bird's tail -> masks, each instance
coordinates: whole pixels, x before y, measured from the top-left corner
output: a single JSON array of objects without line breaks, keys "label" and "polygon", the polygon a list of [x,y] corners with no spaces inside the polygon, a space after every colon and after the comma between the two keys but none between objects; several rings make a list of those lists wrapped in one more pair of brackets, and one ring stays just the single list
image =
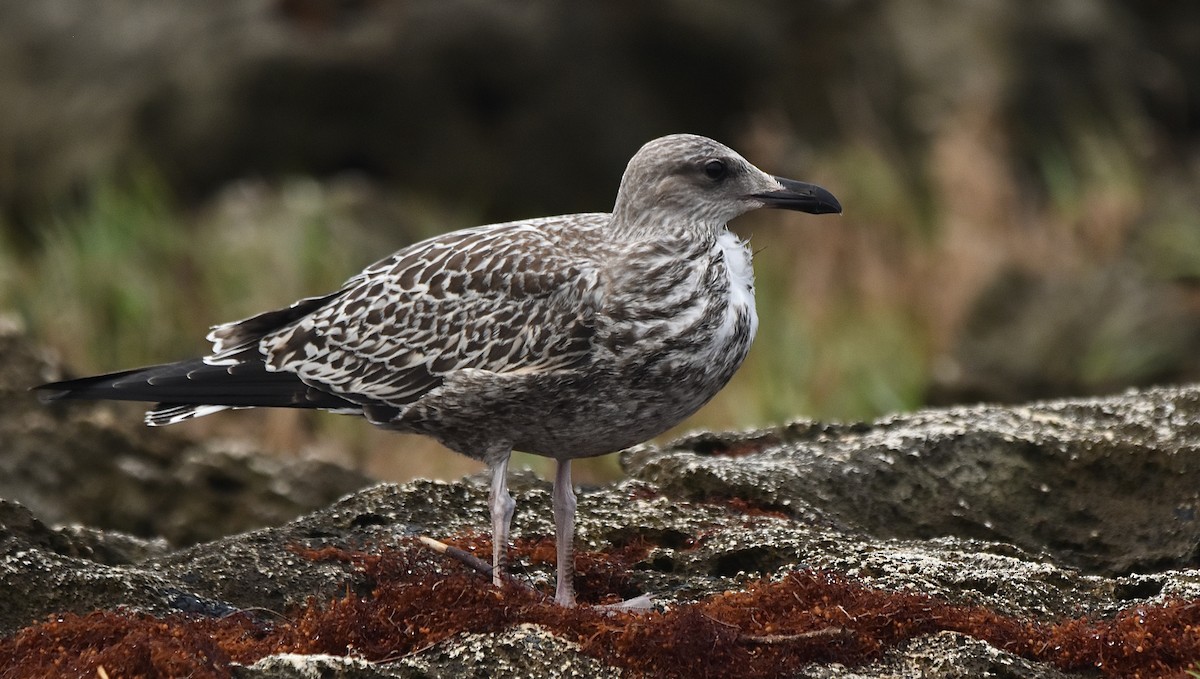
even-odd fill
[{"label": "bird's tail", "polygon": [[68,399],[141,401],[158,402],[146,415],[147,425],[158,426],[179,422],[231,408],[264,407],[310,408],[346,412],[361,412],[361,406],[306,384],[292,373],[269,371],[262,362],[248,362],[231,365],[210,365],[202,359],[191,359],[178,362],[41,385],[34,388],[45,402]]}]

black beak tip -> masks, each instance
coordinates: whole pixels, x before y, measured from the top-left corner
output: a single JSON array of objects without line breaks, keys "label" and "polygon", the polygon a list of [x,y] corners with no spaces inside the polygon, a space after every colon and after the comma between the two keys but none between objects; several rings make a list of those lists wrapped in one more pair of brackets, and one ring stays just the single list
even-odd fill
[{"label": "black beak tip", "polygon": [[813,214],[842,214],[842,206],[836,197],[829,191],[820,186],[779,177],[774,177],[784,188],[780,190],[756,194],[753,196],[762,201],[766,207],[795,210]]},{"label": "black beak tip", "polygon": [[842,206],[838,200],[832,193],[825,189],[820,187],[814,187],[816,190],[816,209],[811,212],[814,214],[841,214],[843,210]]}]

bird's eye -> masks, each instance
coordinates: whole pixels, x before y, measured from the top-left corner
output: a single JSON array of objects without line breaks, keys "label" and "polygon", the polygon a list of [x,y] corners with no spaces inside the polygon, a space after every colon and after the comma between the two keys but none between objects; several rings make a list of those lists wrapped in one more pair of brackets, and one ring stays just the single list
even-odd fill
[{"label": "bird's eye", "polygon": [[716,181],[722,180],[727,174],[727,169],[726,164],[721,160],[717,159],[713,159],[706,162],[703,169],[706,176],[710,179]]}]

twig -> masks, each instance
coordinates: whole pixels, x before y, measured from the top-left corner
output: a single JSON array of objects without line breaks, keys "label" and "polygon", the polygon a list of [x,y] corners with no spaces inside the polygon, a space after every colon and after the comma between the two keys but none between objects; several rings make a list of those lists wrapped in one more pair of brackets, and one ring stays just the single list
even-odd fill
[{"label": "twig", "polygon": [[441,542],[426,536],[419,536],[420,541],[435,552],[453,557],[474,570],[490,577],[493,571],[492,565],[464,550]]},{"label": "twig", "polygon": [[840,627],[827,627],[822,629],[793,634],[779,635],[740,635],[737,640],[751,643],[768,644],[777,644],[823,637],[846,635],[850,633],[847,629]]},{"label": "twig", "polygon": [[701,611],[698,613],[703,617],[715,623],[731,628],[735,629],[739,629],[741,628],[737,625],[720,620],[711,616]]},{"label": "twig", "polygon": [[[493,573],[493,566],[467,551],[425,536],[419,536],[420,540],[424,545],[437,553],[452,557],[474,570],[490,578]],[[515,585],[527,591],[535,593],[544,598],[550,598],[527,583],[516,579],[506,573],[501,576],[507,582]]]}]

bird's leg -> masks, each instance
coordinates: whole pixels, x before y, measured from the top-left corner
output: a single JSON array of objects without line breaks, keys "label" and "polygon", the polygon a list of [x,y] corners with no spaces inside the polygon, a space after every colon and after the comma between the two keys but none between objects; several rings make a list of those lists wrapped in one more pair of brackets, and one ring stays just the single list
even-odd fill
[{"label": "bird's leg", "polygon": [[510,453],[498,457],[490,464],[491,480],[489,502],[493,534],[493,561],[492,580],[495,585],[500,586],[507,566],[507,552],[510,527],[516,504],[507,488],[507,472]]},{"label": "bird's leg", "polygon": [[555,603],[565,607],[573,607],[575,603],[575,595],[573,583],[574,567],[573,546],[574,521],[576,509],[576,497],[571,484],[571,460],[558,460],[553,490],[553,512],[556,526],[557,576]]}]

